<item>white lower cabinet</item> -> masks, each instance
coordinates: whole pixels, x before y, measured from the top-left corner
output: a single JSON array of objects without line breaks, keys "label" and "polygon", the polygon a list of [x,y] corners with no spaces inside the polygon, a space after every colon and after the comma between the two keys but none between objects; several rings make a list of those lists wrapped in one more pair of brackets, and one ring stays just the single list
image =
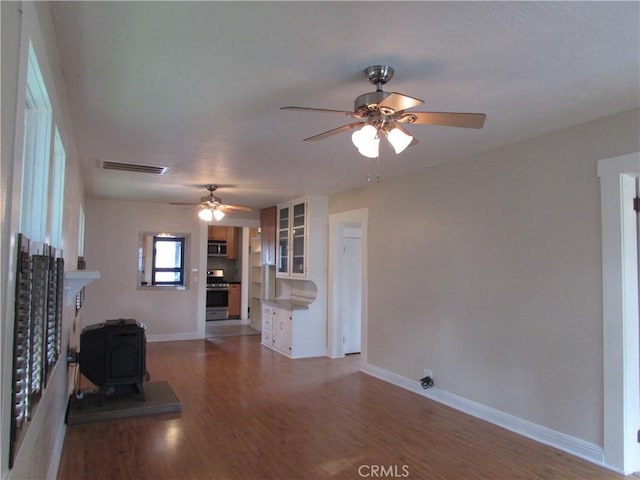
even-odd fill
[{"label": "white lower cabinet", "polygon": [[268,301],[266,304],[263,299],[262,314],[262,344],[290,358],[300,358],[326,356],[326,323],[317,318],[309,308],[298,305],[293,305],[289,302]]},{"label": "white lower cabinet", "polygon": [[273,348],[278,351],[286,355],[291,356],[292,354],[292,313],[293,312],[277,308],[275,310],[273,329]]},{"label": "white lower cabinet", "polygon": [[275,314],[275,310],[272,306],[262,305],[262,336],[261,343],[267,347],[272,348],[273,338],[272,333]]}]

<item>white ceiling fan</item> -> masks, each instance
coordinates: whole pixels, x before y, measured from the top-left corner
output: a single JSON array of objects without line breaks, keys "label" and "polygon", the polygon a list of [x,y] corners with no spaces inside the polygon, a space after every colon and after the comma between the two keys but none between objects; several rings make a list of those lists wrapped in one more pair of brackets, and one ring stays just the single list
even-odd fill
[{"label": "white ceiling fan", "polygon": [[349,117],[360,120],[304,139],[304,141],[317,141],[348,130],[357,129],[352,135],[352,141],[362,155],[372,158],[378,157],[380,137],[386,137],[398,154],[411,145],[419,142],[404,128],[404,124],[436,125],[479,129],[483,127],[486,117],[485,113],[422,112],[406,111],[424,103],[424,101],[401,93],[383,91],[381,87],[393,77],[394,69],[387,65],[374,65],[366,68],[364,72],[368,80],[376,86],[376,91],[363,94],[356,98],[353,111],[349,111],[292,106],[280,107],[284,110],[292,110],[343,114]]},{"label": "white ceiling fan", "polygon": [[223,203],[221,198],[214,195],[214,192],[218,189],[218,185],[210,184],[203,186],[208,190],[209,194],[200,198],[200,202],[196,203],[170,203],[173,205],[197,205],[201,207],[198,216],[204,221],[208,222],[215,218],[219,222],[227,213],[231,213],[233,211],[244,211],[251,212],[252,208],[245,206],[226,204]]}]

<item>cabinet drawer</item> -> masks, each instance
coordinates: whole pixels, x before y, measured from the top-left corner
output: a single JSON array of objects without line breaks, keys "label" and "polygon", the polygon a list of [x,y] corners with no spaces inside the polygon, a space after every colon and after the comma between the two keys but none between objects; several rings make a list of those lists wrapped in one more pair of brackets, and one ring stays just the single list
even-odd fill
[{"label": "cabinet drawer", "polygon": [[262,330],[265,331],[271,332],[273,327],[273,321],[272,316],[268,315],[263,315],[262,320]]},{"label": "cabinet drawer", "polygon": [[262,333],[261,343],[266,346],[270,348],[272,348],[272,335],[270,331],[266,332],[263,328]]}]

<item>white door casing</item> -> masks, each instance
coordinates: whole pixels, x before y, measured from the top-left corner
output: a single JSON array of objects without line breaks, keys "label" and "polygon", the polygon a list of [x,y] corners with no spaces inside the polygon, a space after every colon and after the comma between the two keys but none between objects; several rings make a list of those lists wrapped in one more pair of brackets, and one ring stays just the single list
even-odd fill
[{"label": "white door casing", "polygon": [[360,344],[361,360],[365,365],[367,361],[367,320],[368,312],[367,307],[368,303],[367,296],[367,251],[368,209],[364,208],[329,215],[329,256],[328,335],[327,353],[330,358],[338,358],[344,356],[344,346],[343,342],[344,328],[340,311],[341,300],[340,298],[342,281],[341,276],[342,269],[340,264],[342,260],[345,234],[345,230],[357,229],[361,232],[360,253],[360,315],[361,319],[360,323],[361,331]]},{"label": "white door casing", "polygon": [[637,259],[638,255],[637,222],[633,206],[636,179],[640,174],[640,152],[598,161],[598,172],[601,188],[601,206],[603,281],[603,367],[604,429],[603,462],[607,466],[626,475],[640,470],[640,443],[636,442],[640,424],[640,369],[638,283]]}]

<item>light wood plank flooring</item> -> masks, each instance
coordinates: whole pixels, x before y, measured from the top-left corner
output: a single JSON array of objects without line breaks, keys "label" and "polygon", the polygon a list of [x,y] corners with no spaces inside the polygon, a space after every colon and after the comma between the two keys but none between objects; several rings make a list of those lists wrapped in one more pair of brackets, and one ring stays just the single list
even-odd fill
[{"label": "light wood plank flooring", "polygon": [[618,479],[624,478],[580,459],[542,445],[359,372],[359,355],[333,360],[323,358],[290,360],[259,345],[260,336],[239,336],[192,341],[147,344],[147,367],[153,380],[167,380],[183,403],[182,413],[68,427],[58,474],[60,480],[83,479],[99,480],[106,479],[351,479],[374,478],[447,479]]}]

